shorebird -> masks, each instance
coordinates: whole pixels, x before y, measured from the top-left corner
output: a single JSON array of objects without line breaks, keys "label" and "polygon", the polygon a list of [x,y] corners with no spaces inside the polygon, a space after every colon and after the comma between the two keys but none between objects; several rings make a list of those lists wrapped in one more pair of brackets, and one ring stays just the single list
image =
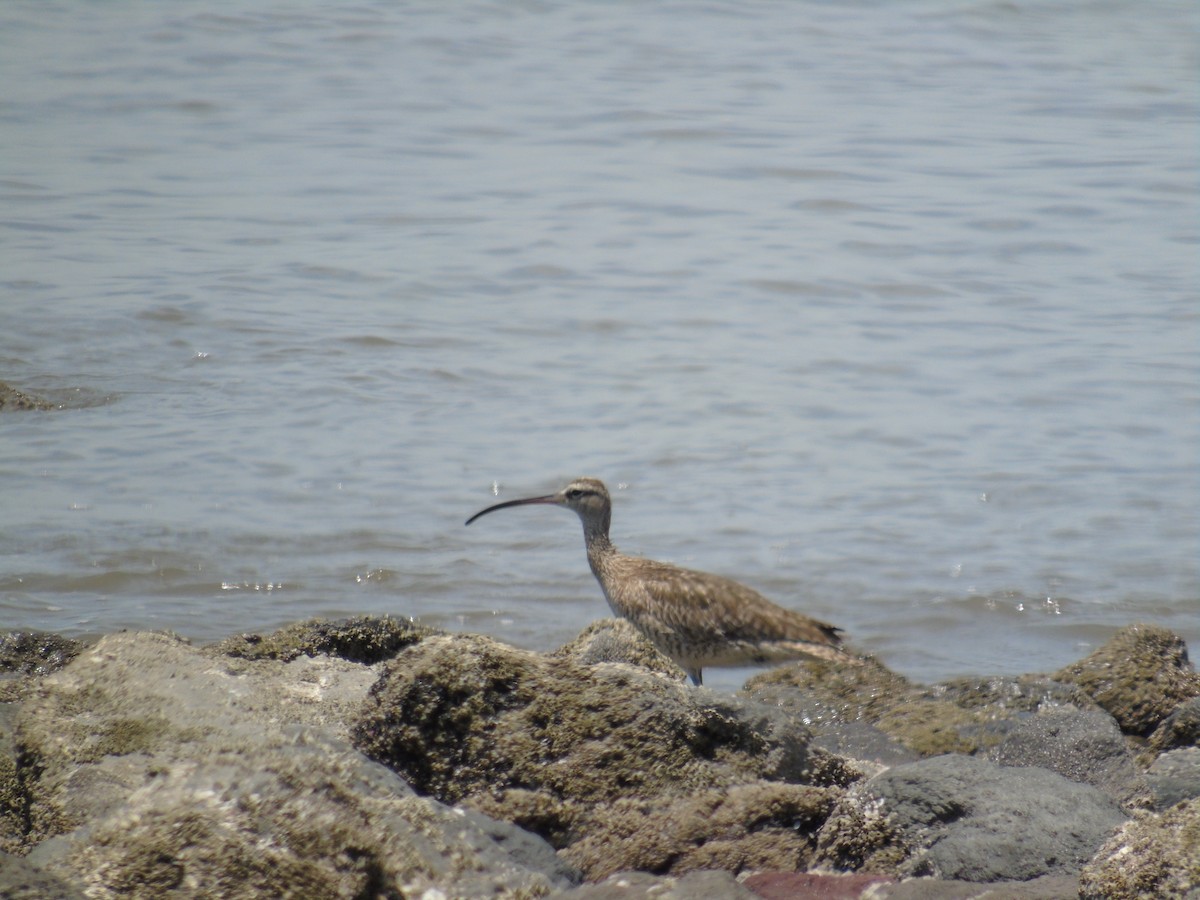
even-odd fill
[{"label": "shorebird", "polygon": [[613,613],[630,621],[658,650],[681,666],[695,685],[702,685],[702,668],[759,664],[815,657],[855,665],[861,662],[841,648],[840,629],[779,606],[756,591],[730,579],[622,553],[610,542],[611,498],[604,484],[596,478],[577,478],[556,493],[502,502],[482,510],[466,520],[466,525],[491,512],[509,507],[538,504],[556,505],[575,511],[582,522],[588,561]]}]

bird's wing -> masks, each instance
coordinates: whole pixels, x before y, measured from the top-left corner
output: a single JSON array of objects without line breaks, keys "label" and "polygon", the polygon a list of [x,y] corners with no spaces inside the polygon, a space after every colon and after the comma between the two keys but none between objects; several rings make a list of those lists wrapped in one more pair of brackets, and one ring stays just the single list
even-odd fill
[{"label": "bird's wing", "polygon": [[643,611],[678,633],[711,638],[716,635],[730,641],[795,641],[836,646],[841,642],[838,628],[777,605],[753,589],[727,578],[644,560],[638,581],[645,593]]}]

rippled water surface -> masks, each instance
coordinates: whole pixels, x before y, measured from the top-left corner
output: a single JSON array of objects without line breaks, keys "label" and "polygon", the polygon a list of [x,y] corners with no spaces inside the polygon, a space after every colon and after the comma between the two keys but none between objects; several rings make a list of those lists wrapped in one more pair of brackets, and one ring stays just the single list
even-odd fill
[{"label": "rippled water surface", "polygon": [[392,613],[548,650],[607,612],[570,513],[541,507],[504,511],[464,529],[466,516],[499,499],[546,492],[577,473],[603,477],[615,493],[614,540],[625,550],[732,575],[781,602],[844,626],[856,644],[914,678],[1056,669],[1133,620],[1165,623],[1200,647],[1200,387],[1197,10],[1191,3],[926,2],[903,3],[249,4],[8,2],[0,17],[0,379],[66,408],[0,416],[0,628],[42,628],[81,636],[116,629],[170,628],[200,641],[320,614]]}]

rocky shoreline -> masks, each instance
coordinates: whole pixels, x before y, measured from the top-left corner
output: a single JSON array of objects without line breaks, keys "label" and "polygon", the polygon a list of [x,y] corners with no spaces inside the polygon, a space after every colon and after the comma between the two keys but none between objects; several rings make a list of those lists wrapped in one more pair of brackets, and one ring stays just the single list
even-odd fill
[{"label": "rocky shoreline", "polygon": [[1181,639],[1156,625],[1129,625],[1089,656],[1056,673],[915,684],[874,661],[849,669],[814,661],[764,671],[734,697],[695,687],[621,620],[602,620],[555,653],[537,655],[477,635],[443,633],[390,618],[302,622],[270,635],[239,635],[203,648],[166,633],[115,633],[87,646],[48,633],[0,633],[0,897],[406,897],[749,898],[1200,897],[1200,682]]}]

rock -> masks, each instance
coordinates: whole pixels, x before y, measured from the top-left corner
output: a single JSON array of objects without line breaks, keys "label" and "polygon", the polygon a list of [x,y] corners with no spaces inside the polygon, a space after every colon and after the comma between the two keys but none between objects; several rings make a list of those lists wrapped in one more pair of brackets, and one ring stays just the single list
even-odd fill
[{"label": "rock", "polygon": [[990,754],[991,759],[1003,766],[1035,766],[1051,770],[1072,781],[1095,786],[1121,804],[1148,790],[1125,739],[1113,718],[1104,712],[1060,708],[1051,709],[1022,721]]},{"label": "rock", "polygon": [[760,895],[742,886],[730,873],[722,871],[695,871],[680,877],[656,875],[635,871],[617,873],[595,884],[586,884],[560,895],[569,900],[761,900]]},{"label": "rock", "polygon": [[353,727],[353,741],[363,752],[395,769],[417,789],[452,802],[474,794],[513,789],[544,790],[559,798],[598,802],[673,794],[761,779],[800,780],[812,769],[806,731],[783,712],[754,706],[758,719],[746,719],[747,703],[691,687],[630,666],[606,663],[586,668],[565,657],[546,657],[473,635],[441,635],[427,639],[388,664]]},{"label": "rock", "polygon": [[84,900],[84,894],[74,886],[54,876],[47,874],[31,863],[20,857],[0,851],[0,896],[6,900]]},{"label": "rock", "polygon": [[82,643],[56,634],[36,631],[14,631],[0,634],[0,702],[12,702],[22,699],[32,687],[36,680],[60,668],[76,656],[83,647]]},{"label": "rock", "polygon": [[362,756],[346,742],[347,724],[377,676],[376,669],[328,656],[300,656],[289,662],[229,658],[163,634],[118,634],[105,637],[62,670],[44,679],[19,712],[17,734],[31,864],[92,897],[181,894],[233,897],[297,895],[338,897],[419,895],[423,893],[540,896],[571,884],[570,871],[543,841],[512,826],[418,796],[393,773]]},{"label": "rock", "polygon": [[648,868],[656,874],[680,874],[693,868],[725,864],[735,869],[785,857],[791,867],[804,859],[817,825],[832,805],[832,794],[819,788],[846,784],[860,776],[839,758],[808,747],[808,732],[783,710],[717,694],[627,664],[580,665],[570,653],[546,657],[471,635],[442,635],[429,638],[388,663],[352,729],[354,744],[407,779],[415,788],[447,802],[461,802],[544,836],[592,880],[626,869]]},{"label": "rock", "polygon": [[686,676],[682,669],[656,649],[633,625],[623,618],[610,618],[596,621],[583,630],[576,638],[554,652],[553,656],[569,659],[583,666],[589,666],[604,662],[629,664],[668,676],[677,680],[684,680]]},{"label": "rock", "polygon": [[0,853],[6,855],[24,848],[23,835],[26,829],[26,799],[17,766],[17,751],[14,739],[18,706],[10,703],[0,703]]},{"label": "rock", "polygon": [[1078,686],[1054,680],[1044,675],[1022,675],[1016,676],[967,677],[954,679],[931,686],[926,693],[933,699],[944,699],[964,708],[1032,714],[1060,708],[1086,710],[1099,708],[1095,701]]},{"label": "rock", "polygon": [[32,631],[15,631],[0,634],[0,672],[43,676],[59,669],[77,655],[83,646],[80,642],[51,633]]},{"label": "rock", "polygon": [[336,621],[312,619],[293,624],[268,635],[242,634],[225,639],[213,647],[214,652],[240,658],[291,661],[302,655],[312,656],[328,655],[368,665],[392,658],[405,648],[437,632],[409,621],[383,617],[360,616]]},{"label": "rock", "polygon": [[734,873],[766,869],[791,870],[806,868],[812,862],[816,830],[830,813],[839,793],[831,789],[766,782],[753,783],[699,791],[688,797],[675,799],[619,800],[601,807],[588,821],[585,835],[562,851],[562,856],[591,880],[599,880],[626,868],[649,872],[678,874],[697,870],[718,869]]},{"label": "rock", "polygon": [[[137,890],[160,894],[196,886],[207,896],[234,897],[285,896],[299,889],[314,897],[402,896],[440,888],[464,896],[506,895],[523,890],[541,894],[568,883],[566,870],[546,844],[502,822],[480,827],[482,818],[417,797],[397,776],[341,743],[308,726],[292,726],[259,747],[252,764],[241,754],[216,754],[200,762],[178,762],[164,768],[109,815],[64,837],[44,842],[29,857],[51,873],[74,873],[82,882],[102,887],[101,896],[124,896]],[[547,875],[531,878],[530,863]]]},{"label": "rock", "polygon": [[874,765],[876,769],[867,773],[873,775],[883,768],[915,761],[921,757],[877,727],[860,722],[845,722],[815,730],[811,745],[835,754]]},{"label": "rock", "polygon": [[55,404],[50,402],[24,393],[3,382],[0,382],[0,411],[13,410],[50,410],[56,408]]},{"label": "rock", "polygon": [[873,871],[903,877],[927,875],[973,882],[1024,881],[1046,875],[1074,875],[1125,816],[1115,802],[1093,787],[1071,782],[1052,772],[1039,768],[1006,769],[977,758],[949,755],[898,766],[850,789],[818,835],[818,857],[841,869]]},{"label": "rock", "polygon": [[1146,779],[1153,798],[1152,808],[1162,811],[1182,801],[1200,797],[1200,747],[1184,747],[1161,754],[1146,772]]},{"label": "rock", "polygon": [[1182,702],[1200,696],[1200,679],[1189,660],[1185,642],[1167,628],[1139,623],[1121,629],[1105,644],[1087,657],[1060,670],[1053,678],[1078,685],[1114,718],[1126,734],[1148,737]]},{"label": "rock", "polygon": [[1150,752],[1156,755],[1175,748],[1200,746],[1200,697],[1186,700],[1174,709],[1170,714],[1156,729],[1151,736],[1147,745]]},{"label": "rock", "polygon": [[1130,821],[1108,840],[1082,872],[1079,896],[1083,900],[1121,900],[1127,898],[1185,898],[1192,900],[1200,897],[1200,799],[1191,799],[1175,806],[1160,814],[1143,814]]},{"label": "rock", "polygon": [[892,879],[876,875],[852,875],[802,872],[765,872],[752,875],[743,880],[743,884],[764,900],[794,900],[798,898],[820,898],[824,900],[857,900],[869,890],[872,897],[882,897],[881,886],[893,884]]},{"label": "rock", "polygon": [[[779,667],[748,680],[742,693],[758,702],[784,708],[819,734],[832,735],[837,743],[856,739],[848,730],[839,734],[842,724],[871,725],[889,736],[911,754],[922,757],[949,753],[974,753],[984,751],[1002,740],[1020,710],[989,707],[978,709],[961,706],[941,696],[939,691],[911,683],[873,659],[861,666],[841,667],[819,661]],[[903,752],[889,749],[885,755],[897,758]]]},{"label": "rock", "polygon": [[981,884],[952,880],[943,880],[924,878],[912,879],[875,889],[870,895],[871,900],[1074,900],[1078,894],[1078,878],[1074,876],[1043,876],[1028,881],[1016,882],[1011,881]]}]

